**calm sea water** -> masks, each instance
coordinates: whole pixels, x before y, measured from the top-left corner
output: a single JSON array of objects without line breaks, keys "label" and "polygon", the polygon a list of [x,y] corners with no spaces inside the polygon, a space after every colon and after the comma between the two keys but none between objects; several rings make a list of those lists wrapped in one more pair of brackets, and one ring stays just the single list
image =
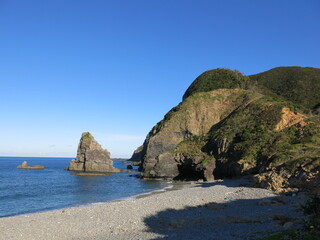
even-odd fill
[{"label": "calm sea water", "polygon": [[[162,181],[147,181],[134,177],[132,173],[120,173],[103,176],[79,176],[73,175],[63,169],[69,164],[71,158],[39,158],[17,157],[0,157],[0,217],[16,215],[56,209],[79,205],[101,202],[105,202],[113,200],[126,198],[164,188],[168,186],[168,182]],[[38,164],[45,166],[43,170],[31,170],[16,169],[23,161],[27,161],[30,166]],[[126,161],[114,161],[114,166],[119,168],[126,169]]]}]

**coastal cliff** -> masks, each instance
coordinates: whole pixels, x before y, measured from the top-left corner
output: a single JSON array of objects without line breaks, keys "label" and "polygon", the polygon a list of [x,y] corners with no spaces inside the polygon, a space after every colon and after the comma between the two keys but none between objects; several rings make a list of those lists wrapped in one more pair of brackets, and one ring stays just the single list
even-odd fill
[{"label": "coastal cliff", "polygon": [[66,170],[72,171],[87,172],[119,172],[121,171],[113,166],[113,162],[110,158],[110,154],[107,150],[102,148],[101,146],[94,138],[89,132],[84,132],[81,137],[80,142],[78,146],[77,154],[76,158],[72,160]]},{"label": "coastal cliff", "polygon": [[164,120],[158,123],[151,131],[148,135],[142,151],[145,151],[145,158],[142,165],[144,178],[187,178],[194,176],[198,176],[207,180],[213,180],[212,173],[214,169],[214,164],[207,160],[213,157],[204,153],[199,153],[194,155],[189,151],[181,151],[183,146],[177,146],[184,141],[189,141],[198,136],[203,136],[207,134],[211,128],[225,118],[237,108],[258,96],[255,95],[245,90],[237,89],[221,89],[206,93],[198,93],[182,102],[181,104],[174,108],[165,116]]},{"label": "coastal cliff", "polygon": [[[320,101],[320,97],[317,91],[320,86],[320,70],[312,68],[281,68],[250,76],[243,76],[240,72],[227,69],[214,69],[201,74],[189,87],[183,97],[183,101],[167,113],[163,119],[148,134],[142,148],[138,149],[135,153],[135,160],[141,160],[142,177],[146,179],[203,179],[209,181],[215,178],[234,177],[250,174],[254,176],[257,186],[261,186],[276,190],[291,187],[298,187],[307,183],[317,185],[319,181],[320,159],[320,117],[315,114]],[[289,88],[287,81],[298,83],[301,87],[305,83],[308,87],[308,92],[295,85]],[[287,92],[280,92],[285,85]],[[267,77],[274,77],[267,82]]]}]

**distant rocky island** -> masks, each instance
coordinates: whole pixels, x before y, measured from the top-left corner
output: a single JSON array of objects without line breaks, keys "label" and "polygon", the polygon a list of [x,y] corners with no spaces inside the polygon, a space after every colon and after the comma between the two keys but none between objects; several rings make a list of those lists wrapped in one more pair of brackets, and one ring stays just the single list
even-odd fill
[{"label": "distant rocky island", "polygon": [[292,67],[278,67],[265,72],[249,76],[245,76],[238,71],[227,69],[216,69],[204,72],[194,81],[186,91],[180,104],[170,110],[158,124],[151,129],[144,142],[134,153],[130,160],[140,162],[141,178],[150,179],[204,180],[209,181],[217,178],[234,177],[249,175],[253,176],[256,185],[281,192],[293,188],[316,188],[319,192],[320,176],[320,93],[320,69],[314,68]]},{"label": "distant rocky island", "polygon": [[24,161],[22,164],[17,166],[17,168],[24,169],[44,169],[44,166],[40,165],[29,166],[27,162],[28,161]]},{"label": "distant rocky island", "polygon": [[77,154],[76,158],[72,160],[66,170],[87,173],[116,173],[121,171],[121,170],[113,166],[113,162],[110,158],[110,154],[107,150],[102,148],[101,146],[94,138],[89,132],[84,132],[81,137],[80,142],[78,146]]}]

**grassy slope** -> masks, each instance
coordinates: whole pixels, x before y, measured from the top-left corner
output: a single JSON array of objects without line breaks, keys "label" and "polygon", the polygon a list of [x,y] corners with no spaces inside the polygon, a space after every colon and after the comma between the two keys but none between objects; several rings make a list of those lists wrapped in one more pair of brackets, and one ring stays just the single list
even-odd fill
[{"label": "grassy slope", "polygon": [[196,78],[186,91],[183,97],[183,100],[195,93],[200,92],[206,92],[218,89],[230,89],[239,88],[246,89],[246,86],[250,78],[244,76],[239,72],[228,69],[224,69],[220,68],[221,69],[216,69],[207,71],[202,74]]},{"label": "grassy slope", "polygon": [[250,80],[252,81],[251,86],[258,85],[258,87],[263,93],[268,95],[273,93],[283,97],[287,100],[297,104],[300,104],[304,106],[309,109],[314,107],[320,103],[320,69],[316,68],[304,67],[277,67],[265,72],[249,76]]},{"label": "grassy slope", "polygon": [[275,102],[265,102],[265,99],[260,99],[258,102],[251,104],[244,109],[239,110],[223,122],[219,128],[211,133],[211,141],[215,141],[226,138],[231,144],[229,150],[221,156],[218,156],[217,159],[224,162],[226,169],[233,163],[236,162],[243,164],[248,164],[253,169],[247,173],[254,173],[263,172],[274,167],[284,166],[292,175],[299,167],[307,167],[311,169],[320,165],[320,140],[319,117],[311,119],[308,126],[302,127],[294,125],[281,131],[276,131],[275,126],[279,121],[281,117],[281,109],[284,104]]}]

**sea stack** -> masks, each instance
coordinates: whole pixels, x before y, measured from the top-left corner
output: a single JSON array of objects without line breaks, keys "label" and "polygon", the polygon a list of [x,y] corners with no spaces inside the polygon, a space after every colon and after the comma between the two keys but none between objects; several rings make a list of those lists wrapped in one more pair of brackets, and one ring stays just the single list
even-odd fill
[{"label": "sea stack", "polygon": [[70,171],[87,172],[120,172],[120,169],[113,167],[113,162],[110,158],[110,154],[107,150],[102,148],[101,146],[94,138],[89,132],[84,132],[81,137],[78,147],[76,159],[72,160],[66,170]]}]

